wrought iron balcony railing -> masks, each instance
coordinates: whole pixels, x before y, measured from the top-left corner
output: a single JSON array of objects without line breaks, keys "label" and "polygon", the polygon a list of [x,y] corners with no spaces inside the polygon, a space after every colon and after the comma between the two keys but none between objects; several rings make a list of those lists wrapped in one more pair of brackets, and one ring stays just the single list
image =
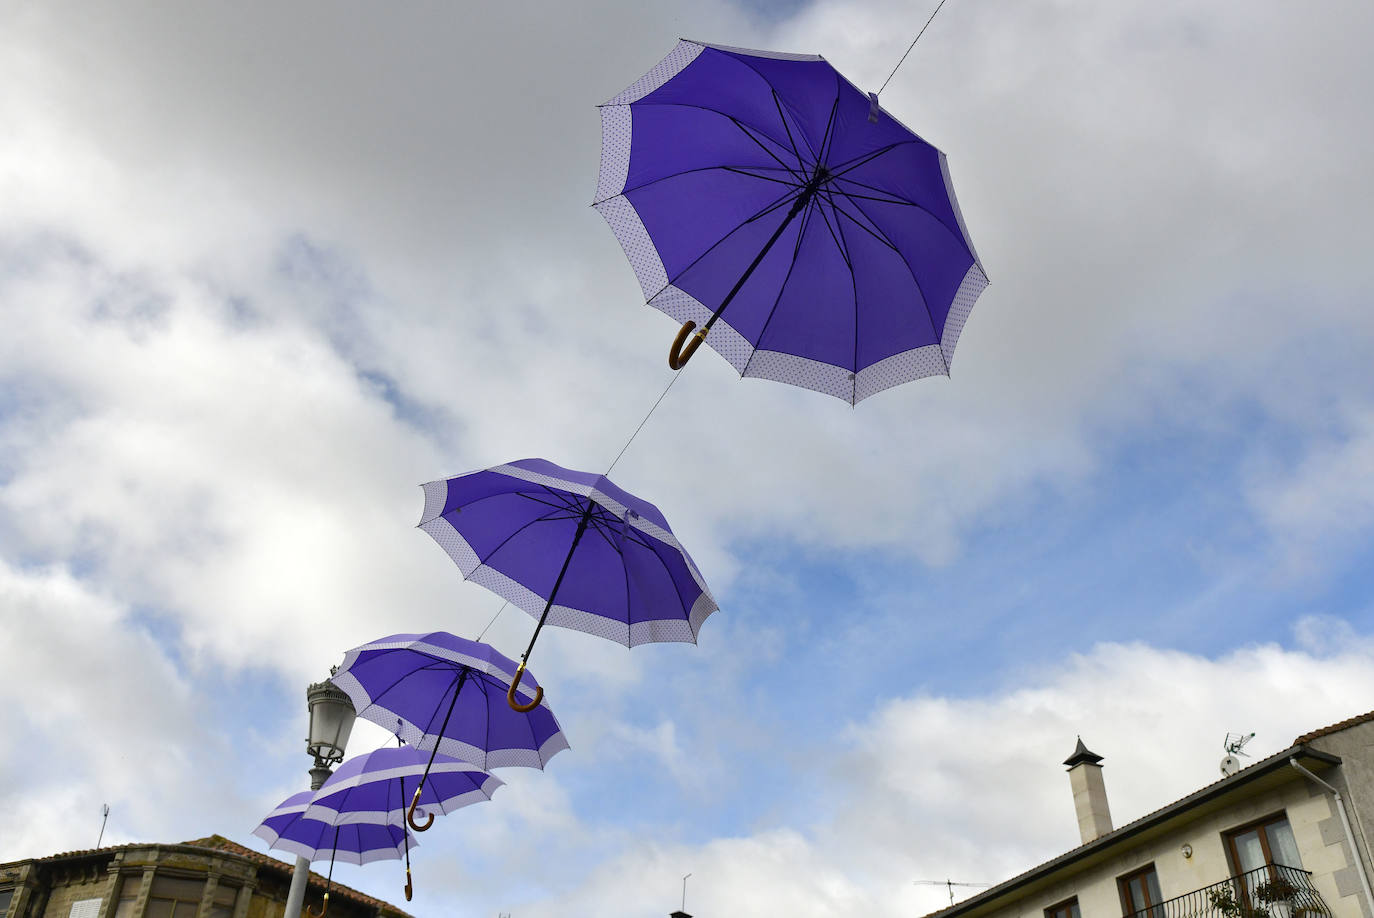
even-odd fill
[{"label": "wrought iron balcony railing", "polygon": [[1267,865],[1174,898],[1128,916],[1124,918],[1330,918],[1332,913],[1312,883],[1310,871],[1279,865]]}]

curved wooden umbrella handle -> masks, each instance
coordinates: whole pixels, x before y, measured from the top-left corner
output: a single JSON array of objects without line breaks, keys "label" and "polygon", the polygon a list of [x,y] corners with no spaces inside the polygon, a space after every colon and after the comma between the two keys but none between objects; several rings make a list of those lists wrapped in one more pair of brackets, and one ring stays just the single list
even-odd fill
[{"label": "curved wooden umbrella handle", "polygon": [[323,901],[321,910],[317,913],[312,910],[308,905],[305,909],[305,914],[310,918],[324,918],[328,911],[329,899],[329,893],[325,892],[323,896]]},{"label": "curved wooden umbrella handle", "polygon": [[422,824],[417,822],[415,816],[416,808],[419,802],[422,789],[421,785],[416,791],[406,815],[406,820],[411,829],[417,832],[423,832],[428,830],[431,826],[435,818],[433,813],[426,813],[427,821]]},{"label": "curved wooden umbrella handle", "polygon": [[508,688],[507,698],[509,706],[515,711],[523,713],[531,711],[540,705],[544,695],[543,687],[536,687],[534,698],[526,704],[522,704],[516,701],[515,693],[523,677],[526,664],[522,661],[517,668],[514,678]]},{"label": "curved wooden umbrella handle", "polygon": [[696,325],[695,321],[687,320],[681,327],[670,349],[668,361],[671,369],[678,370],[685,366],[708,335],[708,329],[702,327],[684,349],[684,344]]},{"label": "curved wooden umbrella handle", "polygon": [[411,901],[413,893],[413,887],[410,868],[407,866],[406,875],[407,879],[405,884],[404,893],[406,901]]}]

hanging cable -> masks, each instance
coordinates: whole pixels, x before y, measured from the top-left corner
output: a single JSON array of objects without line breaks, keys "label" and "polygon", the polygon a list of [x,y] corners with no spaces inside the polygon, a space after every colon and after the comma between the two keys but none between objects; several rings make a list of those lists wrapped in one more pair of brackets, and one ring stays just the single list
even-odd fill
[{"label": "hanging cable", "polygon": [[635,430],[607,469],[605,475],[609,476],[611,471],[623,456],[638,434],[643,428],[681,374],[680,370],[674,373],[673,377]]},{"label": "hanging cable", "polygon": [[940,2],[930,16],[899,61],[875,95],[880,95],[902,64],[940,10],[943,7],[945,0],[940,0]]}]

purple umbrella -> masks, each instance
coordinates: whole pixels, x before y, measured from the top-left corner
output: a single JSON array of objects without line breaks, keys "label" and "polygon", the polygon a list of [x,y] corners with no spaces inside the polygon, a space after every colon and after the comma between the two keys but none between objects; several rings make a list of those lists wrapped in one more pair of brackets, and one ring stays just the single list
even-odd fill
[{"label": "purple umbrella", "polygon": [[[408,822],[415,829],[414,811],[421,806],[427,817],[424,828],[432,824],[434,812],[447,814],[471,804],[487,800],[504,782],[469,763],[431,752],[428,756],[410,745],[397,748],[383,748],[345,761],[311,798],[302,818],[319,821],[342,829],[357,825],[402,826]],[[413,887],[407,849],[405,898],[412,899]],[[413,790],[409,812],[406,805],[408,790]]]},{"label": "purple umbrella", "polygon": [[[466,640],[443,631],[426,634],[396,634],[348,651],[343,664],[330,680],[349,695],[359,715],[388,729],[417,749],[430,752],[432,762],[441,753],[483,768],[521,766],[542,768],[550,757],[569,747],[551,710],[543,702],[537,683],[530,677],[536,694],[522,710],[513,710],[507,698],[514,696],[515,663],[486,644]],[[425,831],[433,821],[432,812],[422,825],[413,818],[426,777],[421,774],[420,785],[411,801],[408,820],[412,830]],[[524,689],[520,696],[531,697]]]},{"label": "purple umbrella", "polygon": [[407,877],[406,898],[411,899],[411,886],[409,878],[408,850],[418,843],[401,824],[356,823],[344,825],[304,816],[317,792],[303,791],[292,795],[274,809],[252,833],[268,843],[269,847],[290,852],[311,861],[330,856],[330,867],[321,911],[317,913],[308,908],[304,911],[313,918],[323,918],[328,911],[329,887],[332,883],[332,869],[335,860],[361,865],[380,860],[400,859],[404,855],[407,861]]},{"label": "purple umbrella", "polygon": [[[518,709],[514,696],[529,655],[545,622],[587,632],[633,647],[646,642],[694,642],[704,620],[718,608],[693,561],[673,535],[663,514],[652,504],[621,489],[604,476],[570,470],[543,459],[526,459],[424,485],[426,504],[420,526],[441,545],[468,578],[492,590],[539,620],[511,684],[509,703]],[[535,689],[535,701],[542,699],[542,689]]]},{"label": "purple umbrella", "polygon": [[[607,220],[631,262],[649,304],[684,323],[670,353],[670,364],[678,370],[704,340],[744,375],[784,381],[839,397],[852,404],[903,381],[947,372],[961,329],[987,280],[966,230],[952,189],[945,156],[878,107],[819,56],[751,51],[684,40],[656,67],[602,107],[603,152],[595,206]],[[683,351],[682,346],[697,325],[701,328]]]},{"label": "purple umbrella", "polygon": [[304,790],[289,797],[267,815],[253,833],[267,842],[270,848],[283,850],[310,860],[319,860],[327,856],[356,866],[383,860],[401,859],[408,846],[413,847],[418,843],[412,836],[407,844],[408,833],[401,824],[382,825],[369,823],[338,825],[304,816],[316,793]]}]

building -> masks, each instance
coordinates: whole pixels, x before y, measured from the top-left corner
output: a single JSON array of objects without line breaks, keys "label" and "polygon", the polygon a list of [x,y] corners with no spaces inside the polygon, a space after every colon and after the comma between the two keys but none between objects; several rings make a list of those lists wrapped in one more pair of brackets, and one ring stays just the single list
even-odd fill
[{"label": "building", "polygon": [[1186,797],[1117,829],[1112,826],[1101,762],[1081,741],[1066,762],[1082,845],[934,915],[940,918],[1324,918],[1374,918],[1370,882],[1371,851],[1365,826],[1374,831],[1374,711],[1298,737],[1289,748],[1228,775]]},{"label": "building", "polygon": [[[216,835],[181,844],[133,844],[80,851],[0,864],[0,918],[282,918],[293,866]],[[406,911],[336,883],[331,885],[328,912],[329,918],[410,918]],[[312,872],[306,904],[318,913],[327,880]]]}]

